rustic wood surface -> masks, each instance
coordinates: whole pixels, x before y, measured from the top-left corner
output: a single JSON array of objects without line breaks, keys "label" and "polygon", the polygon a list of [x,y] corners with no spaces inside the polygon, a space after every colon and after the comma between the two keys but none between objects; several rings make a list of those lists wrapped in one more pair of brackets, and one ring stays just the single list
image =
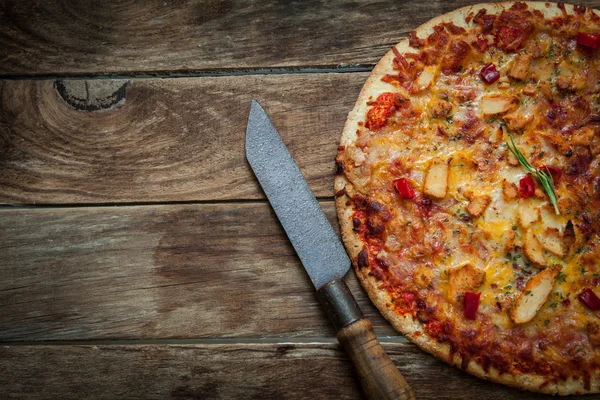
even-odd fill
[{"label": "rustic wood surface", "polygon": [[[362,399],[358,382],[349,360],[337,343],[299,343],[283,342],[259,344],[136,345],[72,345],[0,346],[0,392],[12,399],[47,398],[74,399],[104,399],[108,398],[149,399],[181,398],[188,399]],[[551,397],[517,390],[476,378],[443,363],[412,345],[384,343],[384,348],[412,386],[418,399],[454,400],[461,399],[478,399],[495,400],[518,399],[531,400]],[[592,400],[595,396],[570,396],[568,400]]]},{"label": "rustic wood surface", "polygon": [[[43,209],[0,209],[0,264],[3,278],[0,282],[0,341],[190,338],[216,338],[335,337],[335,332],[320,308],[308,277],[268,204],[261,202],[248,204],[215,204]],[[398,336],[374,308],[358,284],[354,274],[350,273],[347,280],[362,309],[373,322],[379,336]],[[337,227],[333,200],[321,203],[333,226]]]},{"label": "rustic wood surface", "polygon": [[[79,75],[156,73],[166,75],[206,72],[216,74],[251,69],[267,72],[271,69],[284,67],[305,70],[324,68],[354,68],[374,65],[389,48],[407,36],[409,32],[435,16],[478,2],[470,0],[395,1],[391,0],[368,2],[353,0],[326,1],[318,0],[289,1],[177,0],[134,0],[102,3],[100,7],[89,1],[57,0],[1,0],[0,6],[0,76]],[[598,7],[600,0],[588,0],[581,3]]]},{"label": "rustic wood surface", "polygon": [[[316,196],[332,196],[334,159],[339,138],[347,114],[352,107],[367,73],[348,74],[331,73],[203,78],[157,79],[112,82],[111,92],[126,86],[124,98],[104,110],[86,112],[81,110],[96,103],[86,102],[85,81],[61,82],[62,95],[53,81],[0,81],[0,188],[0,202],[53,204],[193,201],[265,198],[245,159],[244,148],[245,130],[251,98],[258,99],[270,115],[307,179]],[[89,81],[87,92],[92,94],[106,92],[106,88]],[[110,92],[105,98],[116,100]]]},{"label": "rustic wood surface", "polygon": [[[181,398],[192,399],[256,398],[265,399],[362,398],[351,363],[335,341],[335,335],[318,304],[311,284],[244,159],[243,141],[250,99],[257,98],[270,115],[336,230],[337,226],[332,198],[333,160],[343,123],[370,69],[388,49],[429,18],[478,1],[338,1],[128,0],[119,2],[0,0],[0,398],[33,399]],[[374,308],[350,272],[346,279],[390,356],[421,399],[537,399],[545,396],[526,393],[477,379],[437,360],[400,337]],[[600,0],[582,2],[597,7]]]}]

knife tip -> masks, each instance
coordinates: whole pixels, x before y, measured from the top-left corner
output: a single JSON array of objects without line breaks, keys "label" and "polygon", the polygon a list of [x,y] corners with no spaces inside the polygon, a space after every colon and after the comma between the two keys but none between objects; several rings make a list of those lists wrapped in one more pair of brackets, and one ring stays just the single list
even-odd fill
[{"label": "knife tip", "polygon": [[258,108],[262,109],[261,105],[260,104],[256,99],[252,98],[251,101],[251,113],[253,109]]}]

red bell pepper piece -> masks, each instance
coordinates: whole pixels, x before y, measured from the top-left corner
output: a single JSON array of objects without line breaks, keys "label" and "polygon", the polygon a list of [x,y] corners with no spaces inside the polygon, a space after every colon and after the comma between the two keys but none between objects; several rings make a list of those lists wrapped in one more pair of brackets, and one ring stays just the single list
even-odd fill
[{"label": "red bell pepper piece", "polygon": [[577,44],[595,49],[596,49],[600,47],[600,35],[596,34],[581,33],[580,31],[577,36]]},{"label": "red bell pepper piece", "polygon": [[476,294],[471,292],[466,292],[464,296],[464,313],[465,317],[472,320],[476,320],[476,315],[479,305],[480,297],[481,293]]},{"label": "red bell pepper piece", "polygon": [[496,69],[496,66],[492,63],[490,63],[486,65],[481,69],[480,74],[482,78],[487,84],[491,84],[495,82],[495,81],[499,79],[500,75]]},{"label": "red bell pepper piece", "polygon": [[562,175],[562,172],[560,168],[550,165],[545,165],[540,168],[541,171],[549,173],[552,177],[554,183],[557,183],[560,179]]},{"label": "red bell pepper piece", "polygon": [[587,288],[579,294],[578,297],[585,305],[593,311],[595,311],[600,310],[600,298],[589,288]]},{"label": "red bell pepper piece", "polygon": [[407,199],[411,199],[415,197],[415,193],[413,189],[411,187],[407,179],[405,178],[400,178],[393,181],[395,187],[401,198]]},{"label": "red bell pepper piece", "polygon": [[535,184],[533,179],[531,175],[529,174],[528,174],[520,180],[519,185],[519,190],[521,197],[526,198],[532,197],[534,195],[535,191]]}]

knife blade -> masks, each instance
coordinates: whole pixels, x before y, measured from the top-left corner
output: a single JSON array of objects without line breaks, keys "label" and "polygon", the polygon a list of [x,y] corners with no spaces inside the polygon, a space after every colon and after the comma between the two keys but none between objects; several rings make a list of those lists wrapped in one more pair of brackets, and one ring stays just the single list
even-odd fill
[{"label": "knife blade", "polygon": [[270,203],[316,289],[320,289],[324,284],[334,279],[342,278],[350,268],[350,261],[345,250],[321,209],[319,204],[271,121],[258,102],[252,101],[250,114],[246,134],[246,156]]},{"label": "knife blade", "polygon": [[350,266],[350,261],[341,242],[325,216],[302,174],[286,147],[269,117],[257,101],[252,100],[247,124],[245,145],[246,157],[270,203],[317,291],[317,296],[337,331],[337,338],[348,353],[356,368],[364,391],[369,399],[415,399],[412,390],[385,352],[377,339],[370,321],[365,318],[343,279]]}]

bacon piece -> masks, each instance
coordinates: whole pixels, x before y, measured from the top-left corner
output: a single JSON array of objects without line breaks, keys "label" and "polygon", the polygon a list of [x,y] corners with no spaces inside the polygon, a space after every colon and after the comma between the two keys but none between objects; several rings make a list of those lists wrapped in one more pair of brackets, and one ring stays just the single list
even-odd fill
[{"label": "bacon piece", "polygon": [[487,15],[487,9],[480,9],[474,18],[473,22],[480,25],[483,33],[490,33],[493,28],[496,17],[495,15]]},{"label": "bacon piece", "polygon": [[395,46],[391,48],[395,56],[394,61],[393,61],[395,69],[402,70],[400,71],[405,71],[409,69],[410,68],[409,64],[404,56],[399,52]]},{"label": "bacon piece", "polygon": [[434,32],[429,35],[427,39],[427,45],[431,47],[435,47],[439,49],[444,47],[448,43],[450,39],[449,35],[445,32],[444,27],[440,25],[433,26]]},{"label": "bacon piece", "polygon": [[523,41],[522,36],[524,35],[523,31],[518,28],[514,27],[506,27],[504,26],[499,28],[494,36],[494,42],[497,47],[503,50],[508,51],[512,51],[516,50],[521,42]]},{"label": "bacon piece", "polygon": [[430,66],[430,65],[434,65],[438,63],[440,56],[440,51],[434,48],[430,48],[432,49],[427,49],[423,50],[421,54],[422,56],[422,60],[424,64]]},{"label": "bacon piece", "polygon": [[461,71],[463,62],[471,52],[471,48],[467,42],[461,40],[459,41],[453,41],[450,46],[450,54],[444,56],[441,62],[441,69],[443,74],[447,75],[459,72]]},{"label": "bacon piece", "polygon": [[423,46],[427,43],[425,39],[418,39],[416,31],[411,31],[410,33],[409,46],[411,47],[418,48]]},{"label": "bacon piece", "polygon": [[462,34],[466,32],[464,28],[456,26],[453,22],[444,22],[440,24],[440,25],[445,27],[448,32],[454,35]]},{"label": "bacon piece", "polygon": [[499,27],[494,34],[494,42],[497,47],[507,52],[516,51],[522,48],[529,37],[533,32],[535,28],[532,22],[531,22],[520,13],[508,11],[503,11],[497,19],[496,21]]},{"label": "bacon piece", "polygon": [[482,53],[486,52],[489,46],[487,40],[486,40],[479,35],[476,40],[475,40],[471,42],[471,46],[477,50]]}]

